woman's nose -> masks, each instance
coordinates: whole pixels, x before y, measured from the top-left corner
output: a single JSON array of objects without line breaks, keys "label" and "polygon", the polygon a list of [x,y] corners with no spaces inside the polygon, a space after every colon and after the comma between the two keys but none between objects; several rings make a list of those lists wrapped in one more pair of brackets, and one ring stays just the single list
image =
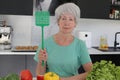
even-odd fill
[{"label": "woman's nose", "polygon": [[64,22],[67,24],[70,22],[67,18]]},{"label": "woman's nose", "polygon": [[65,21],[64,23],[66,27],[67,26],[69,25],[69,21]]}]

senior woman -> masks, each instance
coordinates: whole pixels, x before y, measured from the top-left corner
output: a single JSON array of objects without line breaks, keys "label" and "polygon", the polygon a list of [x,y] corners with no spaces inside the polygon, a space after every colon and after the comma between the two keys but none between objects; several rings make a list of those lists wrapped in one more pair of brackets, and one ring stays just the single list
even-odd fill
[{"label": "senior woman", "polygon": [[[59,27],[59,29],[58,33],[55,34],[45,40],[45,48],[46,49],[42,50],[40,45],[35,56],[34,57],[35,61],[37,61],[36,74],[39,75],[44,75],[46,71],[47,72],[54,72],[60,76],[60,80],[85,80],[88,73],[88,72],[92,70],[92,64],[88,51],[84,42],[84,41],[81,40],[72,35],[72,33],[78,22],[78,20],[80,17],[80,10],[78,6],[73,3],[66,3],[61,5],[55,10],[55,14],[57,21],[57,23]],[[80,74],[79,75],[78,70],[80,66],[84,66],[83,67],[85,71],[85,72]],[[42,60],[44,60],[45,66],[42,66]]]}]

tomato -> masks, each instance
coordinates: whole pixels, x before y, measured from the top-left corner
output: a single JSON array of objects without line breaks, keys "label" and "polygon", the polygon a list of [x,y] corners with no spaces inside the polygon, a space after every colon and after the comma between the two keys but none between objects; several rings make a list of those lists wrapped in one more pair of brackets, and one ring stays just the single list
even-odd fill
[{"label": "tomato", "polygon": [[20,76],[21,80],[32,80],[33,77],[31,72],[29,71],[31,70],[25,69],[27,70],[23,70],[20,72]]}]

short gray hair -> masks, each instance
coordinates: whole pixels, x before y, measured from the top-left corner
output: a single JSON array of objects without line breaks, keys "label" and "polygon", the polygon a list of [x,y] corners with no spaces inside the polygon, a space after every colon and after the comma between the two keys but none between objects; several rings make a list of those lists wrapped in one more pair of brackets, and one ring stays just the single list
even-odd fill
[{"label": "short gray hair", "polygon": [[72,3],[65,3],[56,8],[55,13],[55,15],[57,19],[58,20],[63,13],[69,13],[73,15],[75,18],[77,23],[80,17],[80,9],[76,4]]}]

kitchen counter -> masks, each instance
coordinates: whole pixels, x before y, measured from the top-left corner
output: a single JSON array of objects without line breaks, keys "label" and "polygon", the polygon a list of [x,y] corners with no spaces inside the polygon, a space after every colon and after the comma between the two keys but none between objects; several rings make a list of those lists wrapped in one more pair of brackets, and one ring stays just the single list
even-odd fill
[{"label": "kitchen counter", "polygon": [[[21,52],[12,52],[9,50],[2,50],[1,52],[0,50],[0,55],[34,55],[36,53],[34,52],[23,52],[25,51]],[[89,48],[88,50],[91,55],[98,55],[111,54],[120,54],[120,52],[105,52],[98,50],[94,48]]]},{"label": "kitchen counter", "polygon": [[0,55],[34,55],[35,53],[36,52],[31,52],[27,51],[26,53],[25,51],[19,52],[21,51],[17,52],[13,52],[10,50],[2,50],[1,52],[0,50]]},{"label": "kitchen counter", "polygon": [[[0,66],[1,67],[0,70],[2,74],[0,75],[6,75],[6,71],[8,73],[14,72],[19,73],[20,71],[21,70],[26,69],[30,69],[34,77],[35,77],[35,73],[36,63],[33,58],[35,54],[35,52],[11,52],[10,50],[6,50],[4,51],[0,50],[0,64],[3,64],[1,65]],[[120,65],[120,60],[119,62],[120,56],[120,52],[103,52],[98,50],[94,48],[89,48],[88,51],[89,49],[90,56],[92,60],[93,63],[97,61],[104,60],[102,59],[109,60],[113,61],[116,65]],[[35,78],[32,80],[36,80]],[[20,64],[18,65],[15,64]],[[113,55],[114,54],[116,55]],[[13,68],[14,67],[16,68]]]},{"label": "kitchen counter", "polygon": [[120,54],[120,52],[107,52],[101,51],[97,49],[93,48],[89,48],[91,49],[88,49],[90,54],[93,55],[97,55],[95,54],[100,55],[104,55],[109,54],[107,55],[111,54],[109,55],[113,54],[112,55],[116,54]]}]

